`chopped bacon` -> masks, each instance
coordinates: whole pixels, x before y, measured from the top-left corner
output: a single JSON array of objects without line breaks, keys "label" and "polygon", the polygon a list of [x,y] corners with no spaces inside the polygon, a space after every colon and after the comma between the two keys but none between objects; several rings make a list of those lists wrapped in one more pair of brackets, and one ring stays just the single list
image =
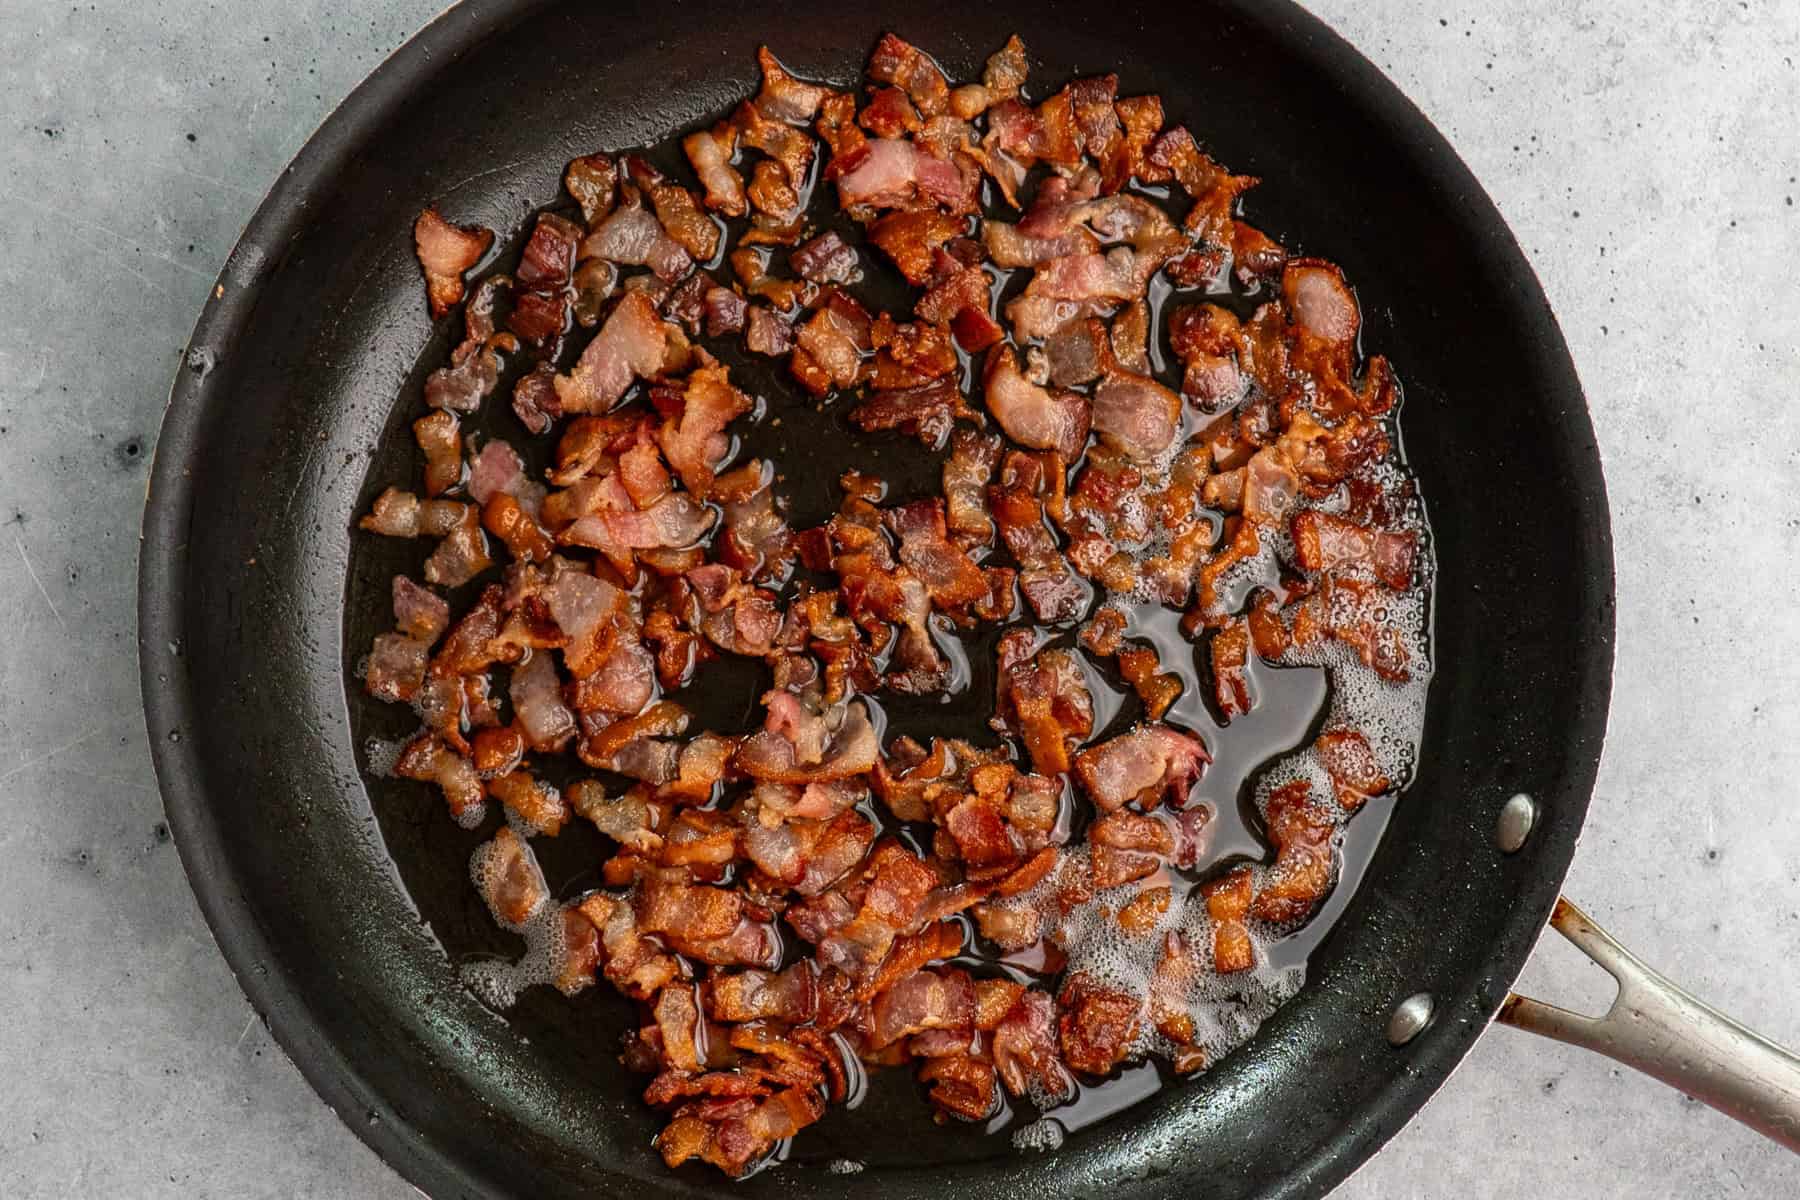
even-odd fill
[{"label": "chopped bacon", "polygon": [[770,1152],[777,1143],[792,1136],[822,1116],[824,1102],[811,1087],[791,1087],[759,1101],[744,1098],[708,1116],[704,1105],[690,1113],[684,1107],[656,1138],[656,1146],[670,1168],[697,1157],[735,1177],[741,1175]]},{"label": "chopped bacon", "polygon": [[771,357],[776,357],[787,353],[793,347],[793,333],[790,324],[765,305],[750,305],[748,309],[745,345],[750,352]]},{"label": "chopped bacon", "polygon": [[1251,648],[1251,636],[1248,622],[1243,618],[1233,618],[1214,634],[1209,647],[1217,704],[1227,721],[1248,713],[1254,702],[1246,672]]},{"label": "chopped bacon", "polygon": [[440,409],[414,421],[413,428],[415,439],[426,461],[424,476],[427,495],[435,497],[460,484],[463,475],[462,444],[458,420],[452,412]]},{"label": "chopped bacon", "polygon": [[1058,1021],[1058,1034],[1064,1060],[1074,1071],[1097,1076],[1106,1075],[1127,1056],[1138,1035],[1144,1001],[1139,997],[1094,984],[1086,976],[1077,976],[1066,985],[1059,1002],[1063,1012]]},{"label": "chopped bacon", "polygon": [[491,276],[481,281],[465,307],[465,338],[452,352],[450,365],[436,369],[427,378],[424,388],[425,400],[430,407],[466,413],[476,411],[497,383],[500,366],[497,351],[518,349],[517,341],[510,333],[496,334],[494,327],[494,312],[499,293],[512,285],[504,276]]},{"label": "chopped bacon", "polygon": [[523,927],[548,901],[549,895],[541,870],[529,845],[508,827],[501,827],[491,840],[478,847],[471,859],[471,873],[490,911],[499,923],[514,929]]},{"label": "chopped bacon", "polygon": [[954,164],[929,153],[911,141],[892,138],[871,138],[857,165],[836,179],[841,207],[877,209],[905,207],[919,200],[940,204],[954,213],[971,212],[974,206],[966,180]]},{"label": "chopped bacon", "polygon": [[556,214],[548,213],[539,216],[514,275],[518,288],[507,327],[530,346],[542,348],[560,338],[567,328],[571,301],[570,289],[582,230],[578,225]]},{"label": "chopped bacon", "polygon": [[778,974],[754,969],[714,975],[702,988],[707,1015],[716,1021],[734,1023],[761,1020],[774,1020],[797,1025],[813,1020],[817,1004],[817,986],[809,964],[798,963]]},{"label": "chopped bacon", "polygon": [[1053,776],[1070,770],[1069,744],[1086,739],[1093,731],[1093,703],[1075,654],[1063,649],[1040,650],[1038,638],[1029,630],[1013,630],[1002,636],[998,649],[998,690],[996,728],[1018,734],[1026,745],[1035,771]]},{"label": "chopped bacon", "polygon": [[1382,770],[1364,734],[1353,729],[1334,729],[1321,733],[1314,743],[1319,759],[1332,781],[1338,803],[1348,812],[1354,812],[1368,799],[1389,790],[1391,782]]},{"label": "chopped bacon", "polygon": [[963,234],[966,226],[965,218],[944,213],[935,208],[891,212],[874,221],[867,229],[867,237],[892,260],[908,282],[916,286],[928,283],[934,272],[936,250],[946,242]]},{"label": "chopped bacon", "polygon": [[462,300],[464,293],[463,276],[479,262],[492,246],[495,236],[493,231],[477,225],[459,226],[446,222],[434,207],[428,207],[419,214],[414,226],[415,250],[427,282],[430,313],[434,319],[441,317]]},{"label": "chopped bacon", "polygon": [[462,823],[472,823],[484,811],[485,791],[472,763],[434,734],[423,734],[407,745],[397,761],[394,770],[399,777],[437,784],[442,790],[453,818]]},{"label": "chopped bacon", "polygon": [[1031,1096],[1047,1107],[1074,1098],[1076,1085],[1064,1066],[1058,1049],[1054,1002],[1049,995],[1036,989],[1027,989],[993,1031],[992,1052],[996,1069],[1009,1092],[1016,1097]]},{"label": "chopped bacon", "polygon": [[1059,623],[1077,618],[1088,601],[1087,589],[1074,574],[1058,550],[1055,538],[1044,522],[1044,505],[1039,496],[1018,482],[1008,482],[1003,469],[1001,484],[989,488],[988,497],[993,518],[1009,551],[1020,564],[1019,585],[1032,609],[1044,622]]},{"label": "chopped bacon", "polygon": [[940,500],[928,498],[886,512],[884,521],[900,540],[899,558],[925,585],[935,606],[945,611],[966,606],[985,596],[989,589],[978,568],[965,552],[947,539],[944,503]]},{"label": "chopped bacon", "polygon": [[849,283],[860,276],[860,259],[855,249],[844,242],[836,231],[827,231],[790,251],[789,263],[802,277],[817,283]]},{"label": "chopped bacon", "polygon": [[1166,794],[1178,808],[1192,785],[1211,758],[1203,742],[1161,724],[1149,724],[1078,753],[1075,759],[1076,772],[1088,794],[1103,810],[1109,812],[1134,801],[1148,809]]},{"label": "chopped bacon", "polygon": [[872,1044],[878,1048],[924,1030],[973,1028],[975,989],[966,973],[952,969],[941,972],[922,970],[909,975],[875,997],[871,1009],[873,1022]]},{"label": "chopped bacon", "polygon": [[584,222],[591,227],[610,212],[615,201],[618,178],[617,168],[610,157],[596,154],[574,158],[568,165],[563,180],[565,188],[581,207]]},{"label": "chopped bacon", "polygon": [[1308,509],[1294,514],[1292,525],[1296,561],[1304,570],[1330,572],[1361,571],[1373,576],[1386,587],[1399,591],[1408,588],[1412,581],[1417,541],[1416,534],[1376,531],[1340,516]]},{"label": "chopped bacon", "polygon": [[997,435],[986,434],[970,429],[957,430],[951,440],[951,451],[944,465],[942,475],[946,507],[947,530],[953,542],[966,547],[989,544],[995,528],[984,503],[986,489],[1000,457],[1001,441]]},{"label": "chopped bacon", "polygon": [[686,274],[694,264],[690,252],[668,232],[657,216],[645,208],[637,188],[627,186],[622,189],[623,201],[591,231],[580,245],[582,259],[599,258],[621,265],[648,265],[661,280],[672,282]]},{"label": "chopped bacon", "polygon": [[1253,875],[1247,866],[1238,868],[1201,886],[1208,914],[1213,924],[1213,969],[1223,975],[1240,972],[1254,967],[1255,953],[1245,921],[1252,899]]},{"label": "chopped bacon", "polygon": [[650,198],[658,220],[670,238],[680,245],[694,260],[704,262],[714,257],[718,249],[721,234],[715,222],[703,213],[692,192],[666,178],[642,157],[633,155],[626,158],[627,172],[634,184]]},{"label": "chopped bacon", "polygon": [[946,111],[949,103],[949,89],[947,79],[930,57],[911,44],[890,32],[883,35],[871,55],[868,66],[868,75],[874,80],[903,88],[923,115],[930,117]]},{"label": "chopped bacon", "polygon": [[955,381],[940,379],[914,386],[873,392],[849,412],[848,419],[860,429],[867,431],[899,430],[915,437],[929,449],[940,450],[948,439],[958,418],[975,419]]},{"label": "chopped bacon", "polygon": [[1091,417],[1087,399],[1073,392],[1049,390],[1025,378],[1011,349],[999,348],[990,355],[985,375],[985,400],[989,411],[1013,441],[1035,449],[1052,450],[1069,459],[1077,455],[1085,443]]},{"label": "chopped bacon", "polygon": [[1115,370],[1104,376],[1095,391],[1092,403],[1092,429],[1103,442],[1137,462],[1154,460],[1170,448],[1179,431],[1181,400],[1177,394],[1150,377]]},{"label": "chopped bacon", "polygon": [[1277,787],[1267,799],[1266,819],[1269,835],[1277,850],[1277,860],[1256,891],[1249,910],[1256,918],[1275,924],[1293,923],[1308,916],[1329,888],[1335,866],[1335,853],[1329,840],[1336,823],[1311,799],[1309,783],[1303,779]]},{"label": "chopped bacon", "polygon": [[594,339],[590,342],[571,371],[554,379],[557,401],[561,412],[581,413],[604,412],[613,407],[636,378],[648,378],[662,367],[668,333],[650,301],[636,291],[623,296]]},{"label": "chopped bacon", "polygon": [[509,687],[509,696],[519,724],[533,750],[543,753],[560,750],[576,732],[575,714],[562,702],[560,678],[548,653],[534,653],[525,663],[514,669]]},{"label": "chopped bacon", "polygon": [[717,364],[699,367],[688,376],[678,412],[667,417],[657,433],[657,442],[689,491],[700,496],[706,495],[713,481],[715,471],[730,445],[724,427],[753,406],[750,398],[730,385],[727,368]]},{"label": "chopped bacon", "polygon": [[796,124],[803,124],[812,119],[822,102],[836,94],[831,89],[799,80],[786,70],[767,47],[758,47],[757,58],[763,77],[763,82],[754,102],[759,111],[767,117]]},{"label": "chopped bacon", "polygon": [[769,712],[765,729],[746,738],[736,757],[737,767],[755,778],[790,783],[807,783],[838,779],[867,772],[873,768],[879,748],[864,705],[857,700],[822,713],[810,711],[802,700],[787,692],[773,692],[764,698]]},{"label": "chopped bacon", "polygon": [[743,180],[731,164],[737,143],[737,129],[728,122],[721,122],[710,130],[696,131],[683,139],[683,148],[704,189],[706,206],[732,217],[742,217],[747,211]]}]

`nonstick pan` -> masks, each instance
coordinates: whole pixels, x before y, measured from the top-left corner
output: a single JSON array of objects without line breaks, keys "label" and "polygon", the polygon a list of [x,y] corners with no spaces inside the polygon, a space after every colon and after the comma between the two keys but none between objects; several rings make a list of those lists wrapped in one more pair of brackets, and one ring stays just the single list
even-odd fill
[{"label": "nonstick pan", "polygon": [[[541,988],[504,1020],[460,987],[451,957],[484,921],[447,821],[368,791],[346,680],[367,638],[345,606],[359,584],[350,531],[401,420],[417,405],[418,363],[442,357],[449,331],[429,323],[409,239],[413,217],[428,201],[508,231],[556,196],[562,166],[574,155],[655,141],[754,90],[754,48],[766,40],[800,73],[847,82],[881,31],[893,28],[966,78],[1013,31],[1025,37],[1038,81],[1117,69],[1123,93],[1154,91],[1233,168],[1263,177],[1248,214],[1290,246],[1338,260],[1359,287],[1367,344],[1391,356],[1407,386],[1401,429],[1428,502],[1439,568],[1434,629],[1437,663],[1418,778],[1395,808],[1361,885],[1309,967],[1307,987],[1210,1073],[1073,1135],[1052,1155],[1017,1155],[1004,1141],[935,1128],[911,1094],[832,1116],[797,1140],[790,1161],[729,1188],[747,1196],[1093,1195],[1319,1196],[1408,1121],[1499,1011],[1562,1037],[1603,1041],[1615,1025],[1584,1026],[1507,993],[1554,904],[1587,807],[1605,728],[1613,639],[1613,573],[1604,483],[1581,388],[1538,283],[1492,204],[1441,136],[1365,59],[1297,7],[1279,0],[1134,3],[591,4],[506,0],[451,9],[377,70],[314,135],[251,220],[197,325],[163,425],[142,537],[140,643],[147,720],[171,823],[207,920],[255,1007],[327,1103],[396,1169],[434,1196],[704,1194],[728,1186],[704,1168],[667,1173],[648,1146],[657,1123],[615,1057],[628,1006],[598,988],[571,1002]],[[1704,1010],[1685,1009],[1600,946],[1663,1045],[1635,1053],[1652,1070],[1698,1025],[1716,1039],[1686,1058],[1713,1071],[1682,1084],[1794,1143],[1800,1110],[1792,1059]],[[1598,936],[1569,908],[1557,920],[1591,945]],[[864,1164],[855,1176],[824,1169],[843,1156]]]}]

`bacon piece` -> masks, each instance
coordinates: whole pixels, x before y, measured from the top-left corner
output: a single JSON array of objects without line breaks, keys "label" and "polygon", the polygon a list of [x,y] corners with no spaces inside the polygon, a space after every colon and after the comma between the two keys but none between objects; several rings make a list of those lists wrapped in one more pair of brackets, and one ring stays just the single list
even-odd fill
[{"label": "bacon piece", "polygon": [[763,77],[762,86],[754,101],[759,112],[768,117],[794,124],[803,124],[811,120],[823,101],[837,94],[831,89],[799,80],[785,69],[765,45],[758,49],[757,56]]},{"label": "bacon piece", "polygon": [[964,177],[953,163],[935,156],[910,141],[892,138],[871,139],[857,165],[836,178],[841,208],[860,207],[875,209],[907,207],[916,201],[939,204],[955,213],[972,211],[974,206]]},{"label": "bacon piece", "polygon": [[1162,860],[1176,852],[1175,838],[1166,825],[1155,818],[1119,808],[1098,818],[1088,831],[1090,849],[1089,872],[1093,888],[1097,890],[1120,886],[1153,874],[1162,866]]},{"label": "bacon piece", "polygon": [[946,502],[947,531],[954,542],[965,547],[989,544],[993,538],[994,526],[985,506],[985,491],[1000,457],[1001,441],[998,435],[986,434],[970,429],[958,429],[951,439],[951,451],[943,467],[942,484]]},{"label": "bacon piece", "polygon": [[979,569],[966,553],[947,539],[944,502],[927,498],[884,513],[884,521],[900,540],[899,560],[924,583],[936,608],[947,610],[962,608],[985,596],[989,589]]},{"label": "bacon piece", "polygon": [[813,1020],[817,1007],[817,989],[812,971],[807,963],[797,963],[778,974],[754,969],[730,973],[714,973],[701,987],[707,1015],[715,1021],[733,1023],[768,1020],[797,1025]]},{"label": "bacon piece", "polygon": [[1104,442],[1137,462],[1153,461],[1168,450],[1179,432],[1181,401],[1178,395],[1151,378],[1122,371],[1112,371],[1105,375],[1095,391],[1092,403],[1092,429]]},{"label": "bacon piece", "polygon": [[765,696],[769,714],[764,730],[748,736],[734,760],[739,769],[758,779],[792,783],[825,781],[865,773],[874,767],[879,748],[864,705],[857,700],[823,713],[814,713],[790,693],[776,691]]},{"label": "bacon piece", "polygon": [[1062,1011],[1058,1021],[1059,1042],[1065,1063],[1075,1071],[1094,1076],[1106,1075],[1127,1056],[1138,1034],[1144,1001],[1139,997],[1092,983],[1086,976],[1078,975],[1066,984],[1058,1003]]},{"label": "bacon piece", "polygon": [[[771,119],[754,104],[746,101],[735,110],[731,119],[738,129],[741,143],[764,154],[780,170],[777,179],[760,183],[754,171],[750,194],[752,203],[775,216],[786,216],[759,202],[758,193],[774,182],[794,192],[803,184],[811,165],[814,149],[814,142],[805,132],[779,120]],[[796,194],[787,202],[799,207]]]},{"label": "bacon piece", "polygon": [[1020,565],[1019,587],[1042,622],[1057,623],[1077,618],[1089,599],[1087,589],[1074,574],[1058,549],[1056,539],[1044,522],[1044,504],[1033,491],[1018,481],[1009,481],[1007,468],[1002,467],[1002,482],[988,489],[991,512],[1005,544]]},{"label": "bacon piece", "polygon": [[694,260],[689,251],[668,232],[658,217],[644,208],[639,190],[629,186],[622,189],[622,202],[591,231],[581,244],[579,253],[582,259],[599,258],[621,265],[648,265],[659,279],[671,283],[685,275],[692,268]]},{"label": "bacon piece", "polygon": [[950,1053],[925,1059],[916,1075],[921,1083],[930,1085],[928,1096],[931,1102],[942,1111],[966,1121],[982,1121],[993,1115],[998,1103],[995,1068],[988,1062],[965,1053]]},{"label": "bacon piece", "polygon": [[861,276],[860,259],[855,249],[844,242],[837,232],[829,230],[790,251],[789,263],[802,277],[817,283],[850,283]]},{"label": "bacon piece", "polygon": [[1339,805],[1347,812],[1354,812],[1368,799],[1386,792],[1393,785],[1381,769],[1364,734],[1354,729],[1335,729],[1321,733],[1314,743],[1320,761],[1331,778]]},{"label": "bacon piece", "polygon": [[678,549],[696,544],[713,526],[717,515],[684,493],[670,493],[643,511],[602,511],[583,516],[559,535],[559,542],[602,550],[612,556],[628,551],[663,548]]},{"label": "bacon piece", "polygon": [[428,643],[402,633],[384,633],[376,636],[373,640],[364,671],[366,691],[376,699],[391,703],[411,701],[423,686],[430,650]]},{"label": "bacon piece", "polygon": [[581,207],[584,222],[591,227],[610,212],[615,201],[618,179],[618,170],[611,158],[600,154],[577,157],[571,161],[565,171],[563,179],[565,188]]},{"label": "bacon piece", "polygon": [[1295,513],[1292,524],[1296,561],[1304,570],[1316,572],[1361,572],[1373,576],[1385,586],[1396,591],[1402,591],[1411,586],[1417,541],[1416,534],[1379,531],[1337,515],[1308,509]]},{"label": "bacon piece", "polygon": [[627,171],[633,183],[650,198],[658,220],[670,238],[680,245],[692,259],[703,262],[714,257],[718,250],[720,231],[714,221],[703,213],[692,192],[666,178],[641,156],[633,155],[625,159]]},{"label": "bacon piece", "polygon": [[864,431],[897,430],[916,437],[929,450],[942,450],[958,418],[977,419],[968,407],[955,380],[941,379],[911,387],[875,391],[848,412],[848,420]]},{"label": "bacon piece", "polygon": [[748,211],[742,178],[731,164],[737,142],[737,128],[728,122],[721,122],[709,130],[697,131],[683,138],[683,149],[705,191],[704,201],[707,207],[733,217],[741,217]]},{"label": "bacon piece", "polygon": [[871,1007],[872,1026],[871,1043],[878,1049],[904,1037],[928,1030],[949,1029],[973,1029],[975,990],[967,973],[952,969],[943,971],[920,970],[906,977],[875,997]]},{"label": "bacon piece", "polygon": [[1252,706],[1253,700],[1246,672],[1251,646],[1250,628],[1246,620],[1240,617],[1231,619],[1213,635],[1210,646],[1210,657],[1217,702],[1227,721],[1246,714]]},{"label": "bacon piece", "polygon": [[534,751],[545,753],[560,750],[576,732],[575,714],[563,703],[561,696],[561,680],[548,653],[534,653],[525,663],[514,669],[509,687],[509,696],[519,725]]},{"label": "bacon piece", "polygon": [[509,928],[517,930],[533,917],[549,899],[548,889],[531,847],[508,827],[499,828],[492,839],[478,847],[471,857],[470,870],[479,891],[496,921]]},{"label": "bacon piece", "polygon": [[669,328],[659,319],[651,302],[639,293],[626,293],[568,374],[555,376],[554,385],[560,411],[575,413],[605,412],[616,404],[635,378],[649,378],[662,368]]},{"label": "bacon piece", "polygon": [[1239,195],[1257,183],[1254,177],[1232,175],[1199,149],[1190,132],[1180,125],[1160,133],[1150,147],[1148,161],[1167,171],[1195,203],[1184,221],[1187,228],[1215,246],[1233,245],[1232,209]]},{"label": "bacon piece", "polygon": [[1332,349],[1349,349],[1354,342],[1360,325],[1360,312],[1340,267],[1318,259],[1294,259],[1287,262],[1282,272],[1282,290],[1288,311],[1302,334]]},{"label": "bacon piece", "polygon": [[407,745],[395,765],[394,772],[399,777],[437,784],[442,789],[453,819],[465,824],[473,824],[484,810],[485,791],[472,763],[434,734],[422,734]]},{"label": "bacon piece", "polygon": [[989,411],[1013,441],[1035,449],[1052,450],[1068,459],[1077,456],[1085,443],[1091,417],[1087,399],[1073,392],[1051,391],[1026,379],[1011,348],[998,348],[989,357],[984,376],[985,400]]},{"label": "bacon piece", "polygon": [[666,418],[656,435],[659,446],[690,492],[704,497],[713,483],[715,470],[730,446],[724,427],[753,406],[749,397],[731,385],[726,367],[715,364],[697,368],[687,377],[680,410]]},{"label": "bacon piece", "polygon": [[927,117],[935,116],[947,110],[949,103],[949,86],[944,74],[930,58],[916,47],[890,32],[884,34],[872,53],[867,68],[868,75],[874,80],[903,88],[921,113]]},{"label": "bacon piece", "polygon": [[947,214],[934,208],[891,212],[881,217],[867,227],[866,236],[893,261],[907,281],[916,286],[926,284],[934,274],[935,251],[946,242],[963,234],[966,227],[966,218]]},{"label": "bacon piece", "polygon": [[748,310],[745,346],[750,352],[775,357],[788,353],[793,345],[792,326],[764,305],[751,305]]},{"label": "bacon piece", "polygon": [[528,831],[554,837],[559,833],[569,814],[569,809],[556,789],[535,779],[525,771],[513,770],[490,780],[489,790],[522,824]]},{"label": "bacon piece", "polygon": [[505,276],[490,276],[479,283],[465,308],[465,338],[452,352],[450,365],[436,369],[427,378],[424,388],[425,400],[430,407],[458,412],[475,412],[497,383],[500,366],[497,351],[518,349],[517,340],[510,334],[495,334],[494,311],[499,292],[512,286]]},{"label": "bacon piece", "polygon": [[422,641],[428,646],[443,634],[449,623],[449,606],[442,598],[414,582],[404,575],[395,575],[391,586],[392,604],[396,625],[400,631],[408,637]]},{"label": "bacon piece", "polygon": [[464,297],[463,276],[487,254],[494,241],[494,232],[478,225],[459,226],[446,222],[433,205],[423,210],[415,221],[414,232],[415,251],[428,286],[429,307],[433,319],[441,318]]},{"label": "bacon piece", "polygon": [[578,245],[582,237],[581,227],[553,213],[540,214],[526,245],[514,277],[518,286],[513,311],[508,319],[508,328],[532,347],[543,348],[561,337],[567,329],[571,298],[570,290]]},{"label": "bacon piece", "polygon": [[1055,1007],[1049,995],[1036,989],[1027,989],[993,1031],[992,1053],[996,1069],[1007,1090],[1016,1097],[1029,1095],[1046,1108],[1071,1100],[1077,1092],[1075,1082],[1064,1066],[1058,1050],[1055,1023]]},{"label": "bacon piece", "polygon": [[996,729],[1023,737],[1035,771],[1052,776],[1070,770],[1069,742],[1080,742],[1093,732],[1093,709],[1091,697],[1075,656],[1063,649],[1040,650],[1038,637],[1028,630],[1013,630],[1003,635],[998,647],[998,712],[992,722]]},{"label": "bacon piece", "polygon": [[735,1177],[740,1176],[784,1139],[792,1136],[822,1116],[824,1101],[809,1087],[791,1087],[759,1101],[744,1098],[708,1116],[703,1106],[690,1113],[685,1107],[657,1137],[656,1144],[667,1166],[675,1168],[695,1156]]},{"label": "bacon piece", "polygon": [[458,421],[454,413],[439,409],[414,421],[412,427],[416,441],[426,461],[424,475],[426,494],[436,497],[460,483],[463,475],[462,444]]},{"label": "bacon piece", "polygon": [[989,219],[982,222],[982,242],[995,265],[1006,268],[1036,267],[1052,261],[1072,256],[1097,254],[1100,244],[1090,231],[1079,225],[1049,236],[1032,236],[1022,231],[1019,225]]},{"label": "bacon piece", "polygon": [[562,406],[555,384],[558,375],[549,363],[539,363],[534,369],[519,378],[514,388],[512,404],[515,413],[529,431],[540,435],[549,432],[554,420],[562,415]]},{"label": "bacon piece", "polygon": [[1105,811],[1110,812],[1133,800],[1148,809],[1166,794],[1178,808],[1210,757],[1202,741],[1160,724],[1148,724],[1077,754],[1075,760],[1076,772],[1089,796]]},{"label": "bacon piece", "polygon": [[1255,953],[1245,921],[1252,899],[1252,873],[1248,867],[1239,867],[1226,874],[1203,884],[1201,889],[1213,927],[1212,943],[1213,969],[1220,974],[1231,974],[1250,969],[1255,964]]},{"label": "bacon piece", "polygon": [[442,540],[425,562],[423,573],[428,583],[454,588],[470,581],[492,565],[477,510],[470,505],[459,505],[457,522],[444,536]]},{"label": "bacon piece", "polygon": [[1257,890],[1249,909],[1253,916],[1273,924],[1287,924],[1308,917],[1330,887],[1335,868],[1335,854],[1330,841],[1335,822],[1311,800],[1309,782],[1300,779],[1277,788],[1268,797],[1266,819],[1269,835],[1277,850],[1277,859]]},{"label": "bacon piece", "polygon": [[[818,310],[813,317],[799,328],[796,338],[799,349],[790,360],[790,367],[809,389],[820,395],[834,387],[842,389],[853,386],[862,374],[862,353],[869,348],[868,329],[866,313],[859,320],[854,310],[847,308],[855,302],[848,300],[846,305],[829,305]],[[817,378],[801,375],[794,364],[800,361],[801,352],[820,372]]]}]

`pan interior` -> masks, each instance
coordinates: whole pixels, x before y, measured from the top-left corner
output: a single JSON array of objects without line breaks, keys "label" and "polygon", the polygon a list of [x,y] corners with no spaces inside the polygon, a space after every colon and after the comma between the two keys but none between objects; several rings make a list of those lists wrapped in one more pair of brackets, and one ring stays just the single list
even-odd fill
[{"label": "pan interior", "polygon": [[[441,360],[449,331],[429,327],[410,244],[411,218],[428,201],[497,229],[516,230],[557,191],[562,165],[575,154],[652,142],[754,90],[754,47],[766,39],[796,71],[848,83],[878,33],[892,27],[967,78],[1012,31],[1026,37],[1041,81],[1117,68],[1123,94],[1154,90],[1224,163],[1263,177],[1247,214],[1287,245],[1339,261],[1359,288],[1367,345],[1392,357],[1407,388],[1401,430],[1430,507],[1438,558],[1435,680],[1419,773],[1305,988],[1250,1043],[1194,1085],[1167,1089],[1126,1116],[1076,1133],[1054,1156],[1016,1156],[1004,1142],[938,1127],[910,1094],[808,1132],[806,1160],[755,1176],[734,1191],[926,1194],[953,1182],[1009,1194],[1204,1191],[1219,1196],[1320,1194],[1389,1136],[1455,1064],[1503,996],[1554,896],[1584,813],[1604,725],[1611,638],[1611,566],[1603,487],[1580,389],[1537,284],[1491,205],[1436,133],[1357,55],[1287,4],[1158,6],[797,4],[770,11],[512,3],[445,15],[376,76],[317,137],[251,227],[200,326],[160,447],[144,552],[143,648],[153,742],[182,851],[222,946],[274,1029],[327,1099],[415,1183],[442,1194],[680,1192],[717,1186],[704,1169],[667,1174],[646,1146],[657,1124],[614,1056],[629,1008],[602,988],[571,1001],[539,988],[509,1022],[481,1007],[460,985],[436,934],[465,952],[511,953],[462,873],[467,849],[436,803],[370,803],[344,684],[369,630],[345,625],[345,596],[399,566],[350,547],[353,518],[379,482],[399,424],[416,410],[417,363]],[[1502,859],[1490,837],[1501,803],[1521,789],[1538,798],[1545,818],[1524,852]],[[1438,1021],[1404,1052],[1384,1041],[1386,1011],[1421,989],[1439,997]],[[840,1156],[865,1164],[858,1176],[823,1169]]]}]

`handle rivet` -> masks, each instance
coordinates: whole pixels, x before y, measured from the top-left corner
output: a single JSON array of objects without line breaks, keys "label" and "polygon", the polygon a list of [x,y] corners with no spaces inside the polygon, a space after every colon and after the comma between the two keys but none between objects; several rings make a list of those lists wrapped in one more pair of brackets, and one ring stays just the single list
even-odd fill
[{"label": "handle rivet", "polygon": [[1406,998],[1394,1010],[1387,1027],[1387,1039],[1394,1047],[1404,1046],[1414,1039],[1431,1023],[1435,1010],[1435,1002],[1430,993],[1420,992]]},{"label": "handle rivet", "polygon": [[1496,828],[1495,843],[1502,852],[1509,854],[1517,852],[1527,840],[1535,824],[1537,816],[1537,805],[1530,796],[1524,793],[1516,793],[1503,806]]}]

